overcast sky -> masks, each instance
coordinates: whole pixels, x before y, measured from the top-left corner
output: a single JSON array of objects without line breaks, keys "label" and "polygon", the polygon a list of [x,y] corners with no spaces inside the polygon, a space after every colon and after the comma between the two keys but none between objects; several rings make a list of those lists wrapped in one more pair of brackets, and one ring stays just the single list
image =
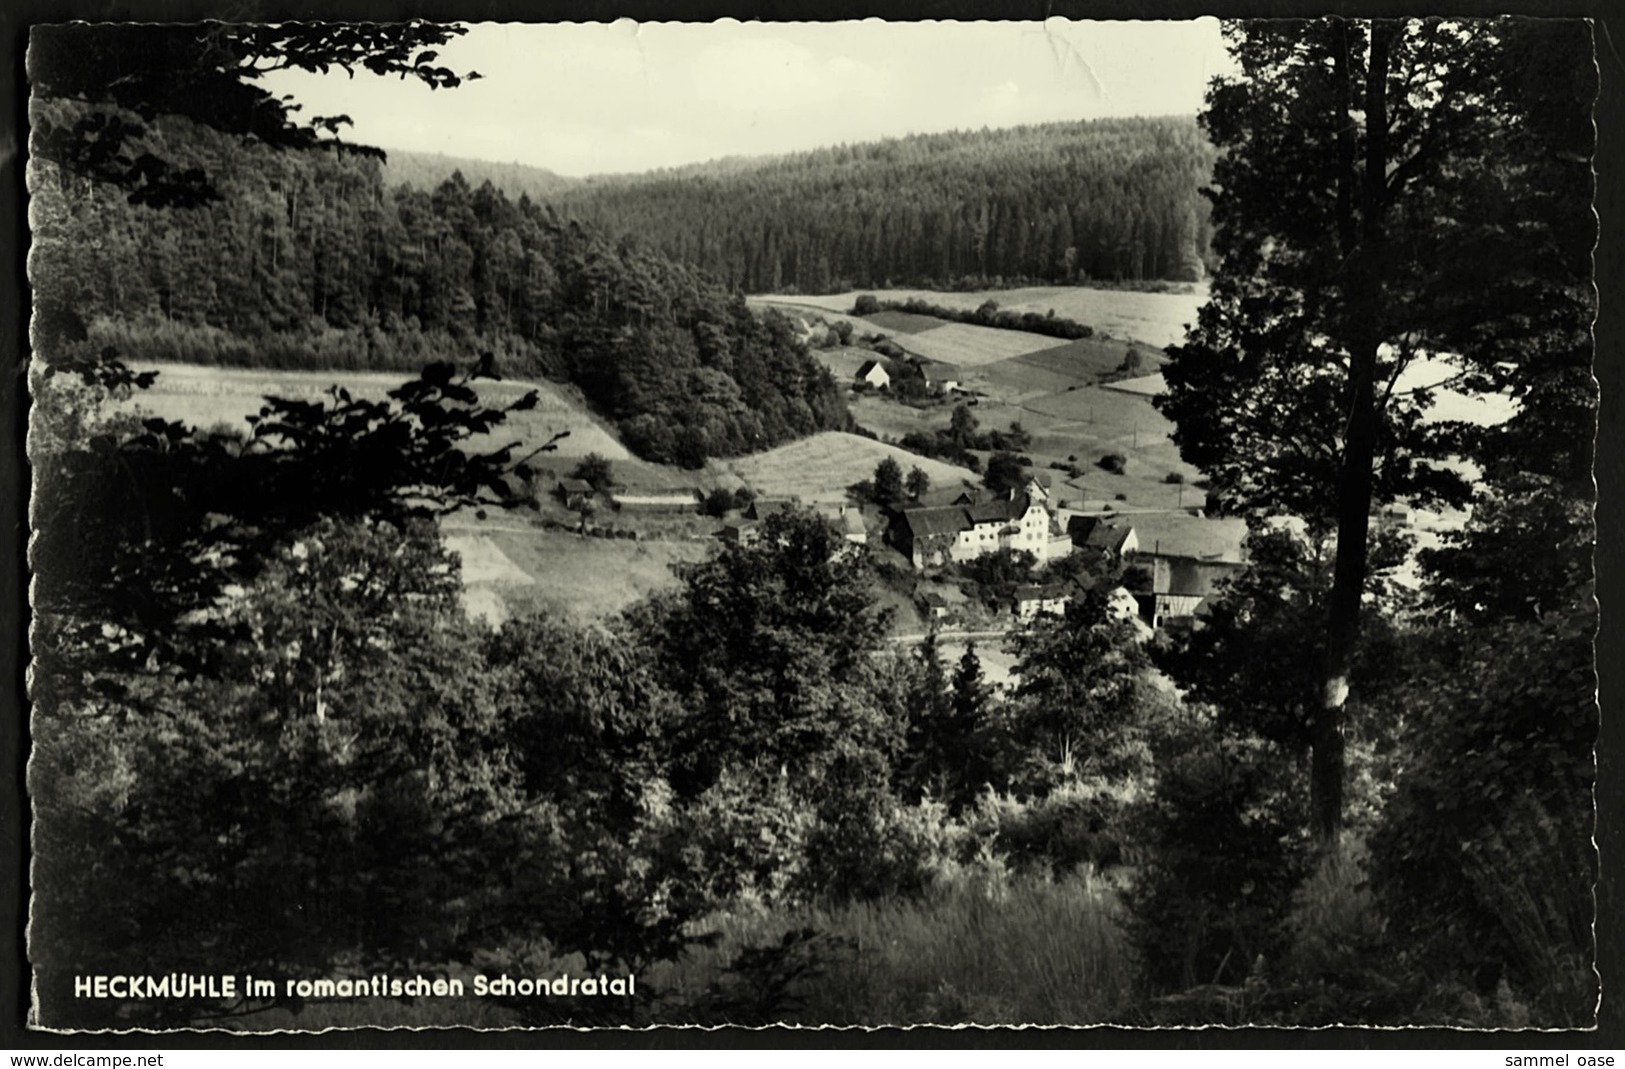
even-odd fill
[{"label": "overcast sky", "polygon": [[565,175],[641,171],[729,156],[778,153],[915,133],[1130,115],[1195,114],[1210,76],[1230,70],[1214,18],[1187,22],[1074,22],[1057,18],[1043,22],[932,22],[750,23],[478,24],[441,51],[440,64],[485,76],[450,91],[374,76],[279,74],[266,88],[294,94],[309,115],[349,114],[356,122],[348,138],[362,143],[541,166]]}]

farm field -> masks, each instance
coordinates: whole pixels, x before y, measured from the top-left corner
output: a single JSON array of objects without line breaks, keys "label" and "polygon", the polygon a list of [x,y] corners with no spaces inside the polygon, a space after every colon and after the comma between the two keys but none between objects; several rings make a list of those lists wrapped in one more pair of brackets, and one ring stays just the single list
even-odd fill
[{"label": "farm field", "polygon": [[675,585],[672,563],[703,560],[711,547],[704,541],[638,541],[585,537],[570,532],[532,528],[496,521],[482,534],[460,530],[454,537],[474,538],[476,544],[493,549],[530,581],[508,578],[469,582],[471,611],[485,608],[492,595],[500,599],[504,616],[544,613],[584,621],[601,619],[621,611],[651,593]]},{"label": "farm field", "polygon": [[[313,401],[325,398],[331,386],[340,386],[359,399],[378,400],[411,377],[408,373],[271,371],[174,364],[141,365],[160,372],[154,385],[121,403],[129,409],[206,428],[223,423],[247,431],[245,417],[258,413],[267,395]],[[540,396],[536,409],[513,414],[493,432],[473,440],[473,449],[490,449],[513,442],[527,443],[518,453],[541,444],[561,430],[569,435],[558,443],[555,455],[577,457],[594,452],[616,461],[631,461],[631,455],[612,433],[556,384],[507,381],[479,381],[472,385],[482,400],[494,404],[510,403],[534,388]]]},{"label": "farm field", "polygon": [[888,456],[896,458],[906,472],[916,464],[930,476],[933,487],[957,486],[961,481],[978,482],[977,476],[966,469],[915,455],[908,451],[860,436],[838,432],[826,432],[758,454],[730,461],[728,467],[760,495],[800,497],[805,503],[845,501],[847,486],[872,477],[879,461]]},{"label": "farm field", "polygon": [[972,368],[1042,350],[1066,345],[1065,340],[1034,333],[963,324],[951,323],[925,331],[893,337],[893,341],[906,351],[929,359],[967,368]]},{"label": "farm field", "polygon": [[933,329],[946,325],[949,321],[937,317],[894,310],[886,310],[863,317],[866,321],[887,331],[907,333],[911,334]]},{"label": "farm field", "polygon": [[1017,362],[1095,381],[1117,372],[1130,349],[1138,354],[1143,366],[1148,371],[1161,366],[1167,360],[1159,349],[1143,346],[1129,345],[1119,340],[1104,340],[1091,337],[1028,353],[1012,359]]},{"label": "farm field", "polygon": [[1207,301],[1207,283],[1193,283],[1189,293],[1154,293],[1075,286],[1056,286],[962,292],[945,292],[917,289],[860,290],[830,295],[764,295],[752,298],[753,302],[820,308],[839,313],[848,313],[859,293],[870,293],[880,300],[904,301],[915,298],[946,307],[973,310],[988,300],[994,300],[1002,310],[1047,314],[1052,308],[1056,315],[1092,326],[1097,332],[1115,339],[1134,339],[1159,348],[1183,339],[1186,324],[1194,323],[1198,309]]}]

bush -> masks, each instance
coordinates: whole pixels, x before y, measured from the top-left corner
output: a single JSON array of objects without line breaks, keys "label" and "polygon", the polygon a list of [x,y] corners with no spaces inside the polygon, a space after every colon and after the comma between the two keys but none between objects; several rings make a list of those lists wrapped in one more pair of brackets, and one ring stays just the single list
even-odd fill
[{"label": "bush", "polygon": [[824,815],[808,835],[801,888],[806,899],[830,902],[866,901],[897,897],[914,897],[949,879],[980,852],[976,838],[966,826],[950,820],[946,806],[929,798],[916,805],[905,805],[889,795],[878,791],[841,800],[836,811]]},{"label": "bush", "polygon": [[1307,870],[1310,848],[1296,801],[1308,793],[1291,760],[1261,740],[1228,733],[1210,713],[1194,713],[1159,746],[1159,776],[1153,798],[1138,814],[1140,839],[1149,853],[1129,896],[1132,937],[1140,949],[1146,982],[1155,990],[1183,990],[1199,984],[1235,984],[1245,979],[1259,957],[1275,961],[1286,944],[1285,924],[1293,892]]},{"label": "bush", "polygon": [[1476,634],[1444,668],[1416,679],[1406,707],[1411,729],[1403,744],[1409,759],[1372,841],[1374,886],[1408,965],[1440,985],[1455,984],[1488,1000],[1504,982],[1517,1000],[1527,999],[1542,1027],[1570,1027],[1591,1023],[1595,1010],[1595,978],[1592,972],[1595,858],[1592,836],[1596,711],[1589,611],[1507,626]]},{"label": "bush", "polygon": [[709,516],[720,518],[735,506],[736,498],[735,494],[724,488],[719,487],[713,489],[706,494],[702,502],[702,512]]},{"label": "bush", "polygon": [[1122,788],[1099,784],[1066,784],[1040,799],[1025,801],[990,791],[981,796],[967,821],[978,833],[991,838],[995,852],[1004,858],[1014,872],[1061,878],[1072,872],[1105,868],[1122,863],[1129,793]]},{"label": "bush", "polygon": [[1185,477],[1182,473],[1175,471],[1171,471],[1165,477],[1163,481],[1168,484],[1173,485],[1181,485],[1185,483]]},{"label": "bush", "polygon": [[1121,475],[1125,472],[1127,459],[1124,454],[1117,452],[1112,452],[1103,455],[1096,463],[1099,467],[1111,473]]}]

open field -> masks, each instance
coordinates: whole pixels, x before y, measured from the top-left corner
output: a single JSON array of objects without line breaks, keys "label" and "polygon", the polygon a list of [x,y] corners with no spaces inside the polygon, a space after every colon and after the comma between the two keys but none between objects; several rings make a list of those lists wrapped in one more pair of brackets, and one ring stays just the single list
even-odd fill
[{"label": "open field", "polygon": [[1066,345],[1064,340],[1034,333],[954,323],[950,323],[930,330],[892,338],[894,342],[909,353],[966,368],[972,368],[1025,354]]},{"label": "open field", "polygon": [[967,376],[965,388],[995,400],[1013,403],[1075,388],[1084,383],[1079,376],[1029,363],[1029,357],[1019,357],[982,366]]},{"label": "open field", "polygon": [[845,487],[873,476],[876,465],[886,456],[895,457],[906,473],[912,466],[920,466],[929,476],[934,487],[956,486],[962,481],[977,482],[977,476],[966,469],[915,455],[897,447],[855,435],[838,432],[825,432],[759,454],[734,460],[728,465],[760,495],[800,497],[805,503],[845,501]]},{"label": "open field", "polygon": [[903,302],[913,297],[945,307],[973,310],[990,299],[1002,309],[1046,314],[1053,309],[1056,315],[1088,325],[1111,338],[1138,340],[1159,348],[1183,339],[1186,324],[1194,323],[1198,309],[1207,301],[1207,284],[1195,282],[1188,293],[1153,293],[1074,286],[1030,287],[1006,290],[985,290],[960,293],[913,289],[867,290],[827,295],[768,295],[752,298],[753,303],[814,307],[842,313],[849,311],[859,293],[872,293],[878,300]]},{"label": "open field", "polygon": [[1143,367],[1148,371],[1161,366],[1167,360],[1159,349],[1126,343],[1120,340],[1107,340],[1088,338],[1021,355],[1012,359],[1017,362],[1067,374],[1093,382],[1117,372],[1131,348],[1138,353]]},{"label": "open field", "polygon": [[586,621],[618,613],[649,594],[677,583],[670,569],[674,562],[703,560],[710,548],[706,542],[638,541],[584,537],[570,532],[493,525],[488,534],[479,535],[531,581],[490,581],[473,587],[474,592],[486,589],[500,596],[508,615],[542,613]]},{"label": "open field", "polygon": [[[378,400],[411,377],[408,373],[275,371],[158,363],[137,368],[158,370],[158,378],[150,389],[136,392],[124,405],[160,417],[206,428],[223,423],[248,432],[245,417],[258,413],[267,395],[312,401],[327,398],[330,387],[341,386],[358,399]],[[564,388],[554,384],[505,381],[480,381],[472,385],[484,403],[508,404],[534,389],[540,397],[534,410],[515,413],[491,434],[474,439],[470,445],[476,450],[493,448],[513,442],[525,443],[517,454],[539,445],[561,430],[569,434],[557,444],[556,455],[578,457],[593,451],[612,460],[631,460],[631,453]]]},{"label": "open field", "polygon": [[950,321],[936,317],[894,310],[885,310],[862,318],[866,321],[888,331],[912,334],[936,328],[946,324]]}]

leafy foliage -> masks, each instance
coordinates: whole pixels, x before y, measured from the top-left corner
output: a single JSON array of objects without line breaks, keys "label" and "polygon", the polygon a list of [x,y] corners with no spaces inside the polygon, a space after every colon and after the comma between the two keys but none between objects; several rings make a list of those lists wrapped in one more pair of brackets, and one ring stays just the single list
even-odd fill
[{"label": "leafy foliage", "polygon": [[457,26],[413,22],[387,26],[360,23],[202,24],[62,24],[36,27],[29,38],[28,71],[33,96],[38,102],[71,101],[86,107],[74,116],[37,113],[30,147],[37,158],[54,162],[69,172],[125,190],[131,203],[161,207],[196,207],[221,197],[216,183],[203,168],[185,166],[142,146],[149,124],[161,116],[179,116],[230,135],[280,149],[339,147],[380,157],[383,153],[340,142],[336,134],[351,122],[346,116],[314,117],[302,124],[292,119],[299,106],[254,84],[267,73],[286,68],[325,73],[332,68],[414,78],[433,88],[451,88],[479,74],[459,74],[435,63],[438,48],[466,30]]},{"label": "leafy foliage", "polygon": [[40,219],[33,262],[40,306],[75,313],[95,346],[116,348],[127,363],[155,360],[295,368],[418,371],[452,351],[486,351],[507,375],[545,376],[577,385],[591,404],[615,422],[628,446],[649,459],[698,467],[707,456],[734,455],[849,423],[841,391],[777,312],[758,317],[710,277],[558,217],[525,199],[512,203],[488,183],[472,190],[458,173],[433,190],[384,190],[376,159],[325,153],[290,154],[170,119],[155,122],[146,139],[208,174],[220,197],[194,212],[159,211],[129,204],[42,161],[30,178]]}]

